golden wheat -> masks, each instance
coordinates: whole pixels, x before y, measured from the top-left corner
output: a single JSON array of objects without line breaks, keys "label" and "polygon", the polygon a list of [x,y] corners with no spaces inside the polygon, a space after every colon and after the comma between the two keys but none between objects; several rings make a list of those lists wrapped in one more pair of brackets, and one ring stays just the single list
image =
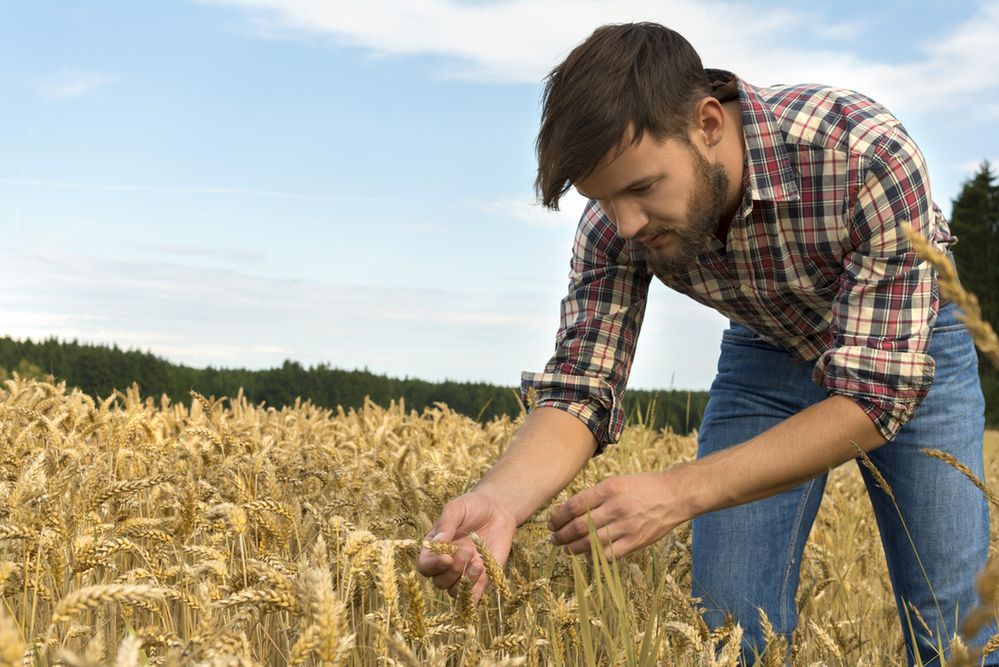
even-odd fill
[{"label": "golden wheat", "polygon": [[164,599],[163,590],[157,587],[142,585],[109,584],[84,587],[72,593],[61,599],[53,611],[50,622],[52,626],[69,620],[88,609],[112,603],[125,604],[137,604],[142,605],[150,601],[158,601]]},{"label": "golden wheat", "polygon": [[[504,568],[480,540],[476,545],[498,597],[473,605],[471,585],[463,581],[454,600],[413,571],[420,548],[453,555],[456,545],[424,541],[443,503],[466,489],[507,445],[520,420],[500,419],[481,425],[440,405],[420,412],[368,403],[360,410],[325,410],[304,402],[278,410],[235,399],[194,398],[192,408],[142,397],[134,387],[99,401],[59,384],[13,378],[0,393],[0,664],[140,664],[449,665],[736,664],[743,630],[733,624],[711,631],[688,593],[690,583],[689,526],[681,527],[658,543],[615,564],[573,559],[548,544],[544,508],[521,527]],[[803,617],[789,646],[772,632],[764,660],[779,661],[785,655],[800,664],[892,664],[898,660],[902,637],[864,485],[855,467],[831,471],[825,500],[802,562],[800,604]],[[553,504],[607,476],[662,468],[694,457],[695,439],[629,426],[618,446],[592,461]],[[978,587],[986,601],[999,596],[999,565],[990,565]],[[999,470],[999,437],[990,432],[986,447],[989,475]]]}]

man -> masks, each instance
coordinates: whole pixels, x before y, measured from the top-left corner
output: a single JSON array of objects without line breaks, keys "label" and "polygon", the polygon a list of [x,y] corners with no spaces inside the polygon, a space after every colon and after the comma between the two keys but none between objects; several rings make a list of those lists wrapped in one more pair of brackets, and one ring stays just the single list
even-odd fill
[{"label": "man", "polygon": [[[696,52],[680,35],[656,23],[600,27],[548,76],[538,143],[538,189],[544,204],[552,209],[571,185],[589,200],[577,232],[555,354],[542,373],[524,373],[523,388],[536,388],[538,402],[502,457],[472,490],[447,504],[429,537],[463,545],[454,557],[421,551],[417,569],[453,594],[462,575],[475,582],[474,593],[481,596],[487,579],[466,535],[475,530],[505,563],[515,528],[571,482],[588,458],[618,439],[623,426],[622,399],[652,277],[731,318],[699,436],[697,461],[659,472],[608,478],[566,501],[550,516],[554,542],[577,554],[588,551],[587,520],[593,520],[607,556],[618,558],[655,542],[683,521],[692,520],[693,595],[702,599],[709,624],[720,625],[729,613],[745,628],[745,653],[763,649],[758,609],[765,610],[777,631],[789,636],[797,624],[795,600],[802,550],[819,505],[828,470],[866,451],[894,491],[891,499],[862,468],[878,520],[911,660],[931,664],[976,600],[972,584],[988,553],[988,511],[983,496],[956,472],[919,452],[922,447],[944,448],[981,476],[984,402],[977,381],[974,347],[948,306],[940,305],[933,269],[915,255],[902,230],[907,224],[945,250],[953,241],[946,222],[931,200],[924,160],[902,125],[884,107],[854,92],[812,85],[757,88],[721,70],[704,70]],[[917,608],[934,635],[906,619]]]}]

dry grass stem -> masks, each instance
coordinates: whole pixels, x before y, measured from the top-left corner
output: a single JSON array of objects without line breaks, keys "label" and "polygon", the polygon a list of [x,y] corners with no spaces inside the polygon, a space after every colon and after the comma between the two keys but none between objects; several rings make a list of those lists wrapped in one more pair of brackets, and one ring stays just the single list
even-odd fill
[{"label": "dry grass stem", "polygon": [[920,450],[926,455],[944,462],[958,471],[963,475],[985,494],[991,504],[999,509],[999,496],[980,479],[975,473],[949,453],[934,449],[924,449]]}]

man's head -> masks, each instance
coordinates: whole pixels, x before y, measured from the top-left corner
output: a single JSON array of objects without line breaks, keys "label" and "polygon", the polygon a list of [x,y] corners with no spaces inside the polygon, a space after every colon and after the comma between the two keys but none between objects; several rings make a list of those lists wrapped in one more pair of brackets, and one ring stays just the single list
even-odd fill
[{"label": "man's head", "polygon": [[[734,193],[729,173],[722,164],[709,162],[692,140],[658,139],[648,133],[636,143],[625,141],[623,150],[609,152],[587,176],[574,182],[577,191],[583,196],[597,201],[605,214],[616,226],[619,236],[640,242],[645,247],[645,258],[650,269],[659,274],[673,274],[688,268],[709,245]],[[724,114],[717,103],[703,107],[710,141],[720,133]]]},{"label": "man's head", "polygon": [[689,143],[689,132],[699,101],[712,94],[698,54],[681,35],[663,26],[652,23],[601,26],[548,75],[543,98],[542,122],[537,141],[538,170],[536,188],[544,206],[557,210],[559,200],[571,185],[589,176],[599,161],[612,151],[622,151],[630,144],[638,144],[647,134],[659,139],[674,139]]}]

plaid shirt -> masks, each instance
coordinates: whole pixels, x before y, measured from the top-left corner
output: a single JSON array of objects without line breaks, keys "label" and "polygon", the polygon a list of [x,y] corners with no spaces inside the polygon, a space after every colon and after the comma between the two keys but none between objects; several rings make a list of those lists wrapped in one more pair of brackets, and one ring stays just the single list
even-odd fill
[{"label": "plaid shirt", "polygon": [[757,88],[722,70],[707,70],[719,98],[737,95],[741,105],[746,156],[742,205],[732,221],[724,244],[716,238],[687,272],[653,275],[638,241],[623,239],[595,200],[588,203],[576,232],[567,295],[563,300],[555,353],[542,372],[522,374],[522,395],[533,387],[537,405],[561,408],[585,422],[598,441],[598,452],[619,438],[624,422],[622,402],[652,277],[759,333],[765,340],[790,352],[797,359],[816,362],[812,379],[832,393],[852,397],[865,411],[885,438],[892,439],[926,394],[934,378],[934,361],[926,352],[939,301],[933,267],[917,258],[899,223],[908,223],[944,251],[953,241],[945,218],[931,200],[927,171],[921,153],[900,122],[881,105],[855,92],[814,85]]}]

